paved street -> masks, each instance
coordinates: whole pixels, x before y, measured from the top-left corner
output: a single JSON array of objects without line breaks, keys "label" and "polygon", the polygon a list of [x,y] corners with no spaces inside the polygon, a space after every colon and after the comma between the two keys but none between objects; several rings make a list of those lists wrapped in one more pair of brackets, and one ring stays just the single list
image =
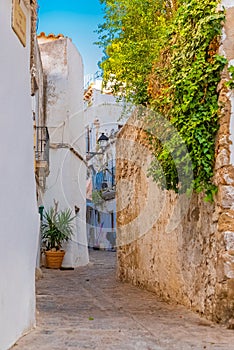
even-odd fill
[{"label": "paved street", "polygon": [[91,251],[91,262],[88,267],[79,268],[73,271],[64,271],[43,269],[44,278],[39,281],[37,287],[37,328],[32,332],[18,341],[12,350],[71,350],[75,349],[120,350],[158,350],[162,349],[169,350],[209,349],[216,350],[221,349],[225,350],[234,349],[234,331],[212,324],[180,306],[169,305],[160,301],[151,293],[124,283],[119,283],[115,278],[115,253],[103,251]]}]

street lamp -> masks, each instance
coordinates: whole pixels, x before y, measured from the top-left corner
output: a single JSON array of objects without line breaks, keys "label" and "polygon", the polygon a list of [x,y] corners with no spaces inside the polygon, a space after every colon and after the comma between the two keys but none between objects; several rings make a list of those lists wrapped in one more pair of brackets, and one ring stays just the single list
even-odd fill
[{"label": "street lamp", "polygon": [[109,140],[109,138],[103,133],[100,134],[102,135],[98,138],[97,142],[100,147],[101,150],[97,152],[87,152],[88,155],[92,157],[92,156],[100,154],[103,154]]},{"label": "street lamp", "polygon": [[101,135],[98,139],[97,141],[99,145],[103,152],[105,148],[109,139],[104,133],[101,133]]}]

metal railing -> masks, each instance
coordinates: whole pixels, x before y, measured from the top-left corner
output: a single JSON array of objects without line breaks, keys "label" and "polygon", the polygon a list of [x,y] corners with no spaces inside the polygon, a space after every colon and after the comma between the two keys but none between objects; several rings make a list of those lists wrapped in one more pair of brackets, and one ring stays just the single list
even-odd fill
[{"label": "metal railing", "polygon": [[37,126],[36,129],[36,145],[35,156],[36,160],[41,161],[47,161],[49,164],[49,135],[47,127],[43,126]]}]

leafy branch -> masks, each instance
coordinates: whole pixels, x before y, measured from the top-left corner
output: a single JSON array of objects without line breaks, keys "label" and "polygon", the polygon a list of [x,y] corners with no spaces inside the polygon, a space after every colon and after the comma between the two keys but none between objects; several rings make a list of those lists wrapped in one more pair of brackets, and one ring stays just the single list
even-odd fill
[{"label": "leafy branch", "polygon": [[[145,0],[101,0],[105,5],[105,23],[99,27],[99,45],[103,47],[105,53],[101,66],[104,72],[104,80],[112,83],[113,91],[135,104],[143,105],[154,110],[156,116],[154,121],[151,116],[151,123],[155,123],[154,134],[149,133],[149,141],[154,149],[155,159],[149,171],[155,181],[159,183],[163,188],[172,189],[176,191],[190,191],[194,189],[197,193],[205,190],[207,201],[211,199],[216,190],[212,182],[215,152],[215,139],[219,126],[219,111],[217,87],[220,80],[220,73],[228,62],[225,58],[217,54],[222,27],[225,17],[225,12],[216,10],[220,0]],[[159,114],[168,120],[185,145],[191,162],[193,177],[191,184],[181,184],[178,174],[180,166],[189,173],[188,169],[188,160],[185,156],[183,147],[174,148],[173,152],[157,138],[159,130],[157,123]],[[231,79],[228,84],[229,88],[234,88],[234,67],[229,67]]]}]

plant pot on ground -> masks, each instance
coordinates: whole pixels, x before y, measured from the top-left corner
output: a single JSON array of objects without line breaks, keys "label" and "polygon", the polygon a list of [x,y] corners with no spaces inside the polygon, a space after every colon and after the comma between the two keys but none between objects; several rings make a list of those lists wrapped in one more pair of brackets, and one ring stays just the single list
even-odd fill
[{"label": "plant pot on ground", "polygon": [[61,268],[62,263],[65,252],[62,248],[63,243],[71,239],[73,234],[73,221],[76,217],[72,215],[72,211],[69,209],[58,211],[56,204],[55,207],[51,207],[48,211],[46,211],[43,217],[42,230],[42,239],[45,244],[46,248],[45,254],[46,260],[46,267],[51,268],[57,269]]}]

